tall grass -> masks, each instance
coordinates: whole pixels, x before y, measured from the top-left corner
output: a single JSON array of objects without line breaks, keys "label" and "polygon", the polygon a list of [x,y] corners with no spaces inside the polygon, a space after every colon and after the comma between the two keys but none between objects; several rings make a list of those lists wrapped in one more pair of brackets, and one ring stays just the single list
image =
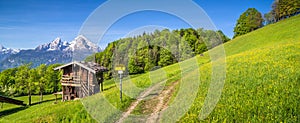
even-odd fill
[{"label": "tall grass", "polygon": [[[299,122],[300,116],[300,106],[297,101],[300,100],[300,71],[299,67],[300,63],[300,42],[298,43],[292,43],[280,46],[271,47],[266,49],[258,50],[253,50],[227,57],[227,74],[226,81],[221,98],[214,110],[203,122],[218,122],[222,121],[231,122],[265,122],[269,121],[276,122]],[[200,87],[197,98],[190,109],[185,116],[181,118],[180,122],[199,122],[199,116],[209,85],[210,73],[211,64],[207,64],[202,66],[200,70],[202,74],[201,75],[203,85]]]}]

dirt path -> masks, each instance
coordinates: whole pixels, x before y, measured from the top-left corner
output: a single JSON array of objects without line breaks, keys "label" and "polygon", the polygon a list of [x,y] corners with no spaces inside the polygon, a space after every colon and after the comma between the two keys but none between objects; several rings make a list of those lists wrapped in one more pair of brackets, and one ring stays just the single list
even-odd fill
[{"label": "dirt path", "polygon": [[[160,111],[161,111],[167,108],[168,104],[169,101],[171,97],[170,95],[173,93],[175,86],[178,82],[176,82],[172,83],[172,85],[167,87],[155,97],[150,99],[151,100],[146,100],[150,102],[156,102],[153,100],[158,100],[158,102],[155,106],[154,108],[153,105],[147,106],[148,108],[152,108],[151,110],[153,111],[149,117],[147,118],[147,122],[153,123],[159,120],[159,115]],[[159,88],[163,86],[164,81],[163,81],[147,89],[147,90],[140,94],[140,95],[135,102],[133,102],[127,110],[127,111],[123,113],[121,117],[117,122],[117,123],[121,123],[127,118],[140,102],[150,95],[154,91]]]},{"label": "dirt path", "polygon": [[[149,118],[148,116],[147,123],[154,123],[159,121],[160,116],[160,112],[164,110],[168,107],[168,104],[175,89],[175,87],[178,83],[178,81],[173,83],[172,84],[172,85],[167,87],[167,89],[166,89],[159,94],[157,98],[159,101],[157,105],[155,106],[157,107],[153,107],[154,109],[153,114],[152,112]],[[151,99],[150,101],[152,101]]]},{"label": "dirt path", "polygon": [[127,111],[123,113],[121,117],[117,122],[118,123],[122,123],[130,114],[140,102],[141,101],[150,94],[154,90],[160,87],[164,82],[163,80],[162,82],[158,83],[155,85],[147,89],[147,90],[140,94],[140,95],[135,102],[133,102],[127,110]]}]

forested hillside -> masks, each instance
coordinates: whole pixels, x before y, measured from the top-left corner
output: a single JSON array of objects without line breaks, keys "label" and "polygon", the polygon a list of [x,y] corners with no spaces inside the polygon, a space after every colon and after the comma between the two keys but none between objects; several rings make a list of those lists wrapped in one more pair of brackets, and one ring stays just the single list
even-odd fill
[{"label": "forested hillside", "polygon": [[[171,31],[167,29],[161,31],[157,30],[152,33],[140,35],[133,37],[126,38],[115,41],[109,44],[104,51],[96,54],[96,62],[103,66],[107,67],[111,70],[113,68],[112,64],[124,64],[127,66],[129,74],[137,74],[142,73],[182,61],[204,52],[220,44],[220,43],[229,41],[230,39],[223,34],[222,31],[216,31],[200,29],[194,29],[190,28],[186,29],[175,30]],[[108,72],[105,76],[106,79],[111,78],[112,72]],[[86,60],[91,60],[95,56],[91,56]]]}]

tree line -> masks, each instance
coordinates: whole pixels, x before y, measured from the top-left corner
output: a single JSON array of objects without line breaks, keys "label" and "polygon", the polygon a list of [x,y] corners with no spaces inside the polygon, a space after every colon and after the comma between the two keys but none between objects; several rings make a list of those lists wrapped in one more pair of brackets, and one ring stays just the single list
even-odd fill
[{"label": "tree line", "polygon": [[272,10],[264,15],[266,23],[268,24],[277,22],[284,19],[294,16],[300,13],[300,1],[298,0],[275,0],[272,5]]},{"label": "tree line", "polygon": [[194,56],[202,53],[212,48],[230,40],[227,36],[224,35],[222,31],[205,30],[201,28],[197,29],[188,28],[188,29],[171,30],[166,29],[162,30],[156,30],[151,33],[145,33],[132,37],[125,38],[109,43],[105,50],[87,58],[86,60],[90,61],[94,58],[96,62],[103,66],[104,66],[113,71],[104,74],[104,78],[108,79],[112,77],[114,73],[113,69],[115,64],[124,64],[128,70],[126,74],[138,74],[147,72],[152,70],[179,62],[185,60]]},{"label": "tree line", "polygon": [[264,26],[265,23],[265,25],[275,23],[279,21],[296,15],[300,13],[300,0],[275,0],[272,5],[271,7],[272,7],[271,11],[268,13],[264,14],[264,16],[257,10],[255,8],[251,8],[247,9],[244,13],[242,13],[237,21],[236,25],[234,28],[234,36],[233,38],[243,35],[260,28]]},{"label": "tree line", "polygon": [[56,64],[55,64],[47,66],[43,64],[35,68],[31,68],[31,64],[26,64],[15,68],[6,69],[0,73],[0,90],[1,95],[12,96],[21,96],[28,95],[29,103],[30,106],[31,102],[31,95],[40,95],[40,101],[44,100],[43,99],[43,94],[48,94],[53,93],[59,91],[61,91],[61,87],[57,85],[59,82],[61,77],[61,73],[59,71],[55,71],[52,69],[60,65]]}]

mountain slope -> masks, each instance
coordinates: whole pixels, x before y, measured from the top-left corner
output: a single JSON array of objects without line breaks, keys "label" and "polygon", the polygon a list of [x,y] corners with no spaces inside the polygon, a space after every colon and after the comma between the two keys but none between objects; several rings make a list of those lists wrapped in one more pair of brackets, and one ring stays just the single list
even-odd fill
[{"label": "mountain slope", "polygon": [[[203,121],[206,122],[251,122],[266,122],[268,121],[279,122],[283,121],[288,122],[299,122],[299,111],[300,107],[296,100],[300,100],[300,86],[299,82],[300,70],[299,68],[300,64],[300,28],[296,28],[300,23],[300,16],[297,16],[265,27],[258,30],[237,38],[229,42],[224,45],[227,54],[226,63],[226,79],[221,98],[211,114]],[[200,71],[202,71],[200,78],[203,78],[200,83],[204,83],[199,89],[197,97],[189,111],[181,118],[180,122],[199,122],[199,115],[201,112],[210,83],[211,64],[208,63],[201,66]],[[217,60],[215,64],[219,64]]]},{"label": "mountain slope", "polygon": [[[300,99],[300,78],[299,62],[300,60],[300,34],[299,36],[300,28],[296,28],[300,23],[300,15],[265,27],[258,30],[237,38],[229,42],[224,45],[227,56],[227,75],[221,98],[215,109],[203,122],[299,122],[300,116],[300,106],[298,103]],[[195,71],[189,71],[181,73],[180,67],[187,67],[193,63],[195,59],[191,59],[150,72],[137,76],[132,77],[130,82],[124,80],[124,91],[131,92],[136,86],[146,88],[153,83],[161,82],[166,79],[163,75],[167,77],[167,84],[177,81],[181,81],[176,89],[174,99],[178,94],[179,88],[189,76],[193,76],[195,72],[201,72],[200,76],[201,83],[197,92],[197,96],[192,105],[178,122],[200,122],[198,117],[203,105],[210,83],[211,73],[211,63],[207,52],[202,56],[196,56],[198,63],[201,67]],[[113,79],[105,82],[104,93],[94,95],[83,100],[85,106],[92,117],[102,122],[117,119],[120,110],[124,111],[129,105],[134,100],[126,95],[124,95],[122,104],[119,99],[119,90]],[[0,121],[12,121],[45,122],[71,120],[73,116],[67,116],[63,118],[55,116],[61,113],[61,108],[48,111],[43,110],[54,106],[50,104],[39,108],[35,107],[35,112],[41,112],[38,117],[33,113],[31,108],[23,110],[12,115],[1,117]],[[74,107],[69,107],[65,106],[63,111],[73,111]],[[166,118],[177,113],[177,110],[168,114]],[[59,103],[58,106],[63,106],[69,102],[64,103]],[[186,94],[177,98],[182,98],[190,94]],[[90,120],[88,119],[82,119],[82,122]],[[195,82],[191,80],[186,83],[192,83]],[[84,106],[78,105],[77,109]],[[112,105],[119,109],[111,108]],[[141,115],[136,118],[143,118]],[[134,82],[134,86],[129,84]],[[77,101],[76,104],[82,103]]]}]

